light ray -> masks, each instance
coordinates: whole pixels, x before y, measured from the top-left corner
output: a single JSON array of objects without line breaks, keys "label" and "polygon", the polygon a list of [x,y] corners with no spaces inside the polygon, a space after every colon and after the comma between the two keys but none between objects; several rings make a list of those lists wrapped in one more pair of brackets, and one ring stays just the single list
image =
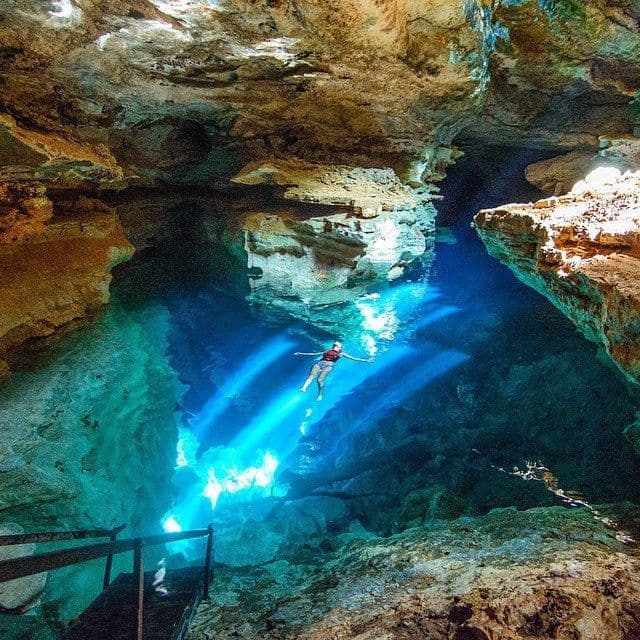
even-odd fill
[{"label": "light ray", "polygon": [[194,434],[199,438],[207,432],[216,419],[220,417],[229,406],[234,398],[256,379],[261,373],[265,371],[284,354],[294,348],[294,342],[281,336],[268,343],[246,361],[242,367],[235,373],[230,375],[228,380],[204,406],[191,423],[191,428]]}]

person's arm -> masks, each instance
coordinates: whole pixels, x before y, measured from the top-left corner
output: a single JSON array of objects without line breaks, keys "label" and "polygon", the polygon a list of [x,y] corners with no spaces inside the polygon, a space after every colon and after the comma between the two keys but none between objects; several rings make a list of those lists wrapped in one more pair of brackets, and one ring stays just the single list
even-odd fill
[{"label": "person's arm", "polygon": [[294,352],[294,355],[300,356],[298,355],[307,356],[314,356],[321,355],[325,352]]},{"label": "person's arm", "polygon": [[374,359],[372,358],[365,359],[352,356],[344,352],[341,355],[346,358],[354,361],[370,363],[374,361]]}]

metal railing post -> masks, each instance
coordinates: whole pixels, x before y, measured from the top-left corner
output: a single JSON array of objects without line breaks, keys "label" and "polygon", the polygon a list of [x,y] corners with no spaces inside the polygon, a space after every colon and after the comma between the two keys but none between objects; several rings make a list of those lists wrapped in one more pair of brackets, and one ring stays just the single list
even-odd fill
[{"label": "metal railing post", "polygon": [[211,566],[211,560],[213,548],[213,538],[214,532],[212,524],[209,524],[207,528],[207,537],[205,557],[203,581],[203,595],[206,600],[209,596],[209,589]]},{"label": "metal railing post", "polygon": [[[103,580],[103,590],[107,589],[110,583],[113,561],[113,553],[110,553],[107,557],[105,566],[105,570]],[[110,542],[115,542],[119,533],[125,528],[125,525],[121,525],[115,528],[111,531],[109,536]]]},{"label": "metal railing post", "polygon": [[134,618],[135,636],[136,640],[142,640],[143,628],[143,613],[144,591],[144,571],[142,551],[143,549],[142,541],[139,537],[134,540],[133,557],[133,569],[134,591],[135,598],[134,605]]}]

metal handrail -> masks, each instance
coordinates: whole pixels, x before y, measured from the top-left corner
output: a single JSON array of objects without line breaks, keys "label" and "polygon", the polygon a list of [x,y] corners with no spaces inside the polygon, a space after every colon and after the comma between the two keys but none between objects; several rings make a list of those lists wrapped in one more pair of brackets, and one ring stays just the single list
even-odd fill
[{"label": "metal handrail", "polygon": [[23,544],[73,540],[91,538],[110,538],[115,535],[117,536],[120,532],[126,528],[126,524],[122,524],[112,529],[102,529],[52,532],[34,533],[27,533],[0,535],[0,546],[7,546]]},{"label": "metal handrail", "polygon": [[[126,528],[126,524],[122,524],[112,529],[105,529],[64,531],[33,533],[10,534],[0,536],[0,546],[8,546],[24,544],[65,541],[99,537],[109,538],[111,542],[115,541],[119,533]],[[107,557],[103,579],[103,589],[106,589],[110,584],[113,561],[113,554],[109,554]]]},{"label": "metal handrail", "polygon": [[[142,640],[142,609],[144,593],[144,572],[142,552],[143,548],[171,542],[207,536],[206,551],[203,572],[203,596],[207,599],[211,569],[211,557],[213,550],[213,527],[211,524],[205,529],[118,540],[114,537],[108,542],[89,545],[0,561],[0,583],[84,562],[107,556],[107,566],[110,574],[109,560],[115,555],[133,550],[133,571],[136,595],[135,617],[134,622],[137,640]],[[108,576],[105,570],[105,580],[104,589],[108,584]],[[110,536],[115,536],[121,529],[111,531]]]}]

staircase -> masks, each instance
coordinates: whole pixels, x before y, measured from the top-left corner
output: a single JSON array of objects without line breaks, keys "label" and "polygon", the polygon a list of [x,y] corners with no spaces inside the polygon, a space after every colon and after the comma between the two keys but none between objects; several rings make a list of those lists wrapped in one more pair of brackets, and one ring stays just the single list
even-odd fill
[{"label": "staircase", "polygon": [[[87,545],[30,556],[0,561],[0,583],[102,557],[107,558],[102,592],[80,615],[61,636],[61,640],[180,640],[184,638],[196,609],[202,598],[207,598],[213,549],[213,529],[210,524],[206,529],[124,540],[118,540],[117,535],[124,527],[111,530],[56,532],[0,536],[0,546],[38,542],[49,542],[87,538],[109,537],[110,542]],[[155,572],[143,572],[143,548],[186,539],[207,536],[206,552],[203,566],[167,570],[160,585],[154,585]],[[111,582],[110,577],[113,555],[133,550],[133,572],[120,574]]]}]

